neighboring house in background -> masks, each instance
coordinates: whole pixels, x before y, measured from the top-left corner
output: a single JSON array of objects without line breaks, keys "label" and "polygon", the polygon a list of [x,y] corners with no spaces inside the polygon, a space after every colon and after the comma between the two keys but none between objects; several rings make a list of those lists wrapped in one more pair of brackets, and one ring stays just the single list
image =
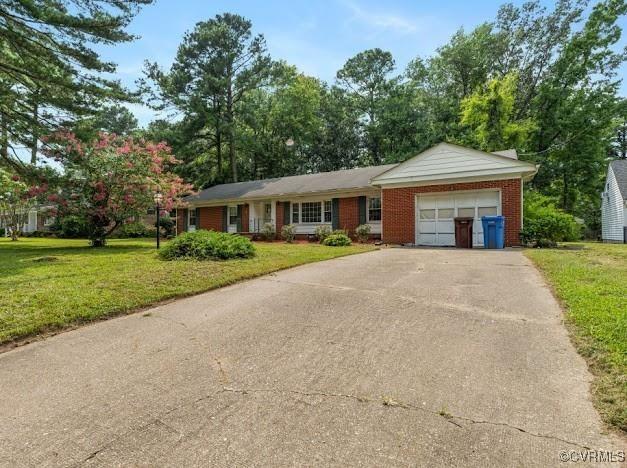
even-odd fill
[{"label": "neighboring house in background", "polygon": [[602,195],[602,239],[606,242],[627,242],[627,160],[616,160],[609,163],[604,192]]},{"label": "neighboring house in background", "polygon": [[522,184],[537,172],[536,165],[519,161],[514,150],[490,153],[446,143],[441,143],[402,163],[219,185],[201,191],[184,199],[187,207],[177,210],[178,232],[200,228],[228,232],[251,233],[258,232],[265,222],[273,223],[278,234],[284,224],[295,224],[297,236],[302,238],[314,233],[316,227],[325,224],[335,229],[345,229],[351,236],[359,224],[370,224],[372,234],[388,243],[448,246],[455,245],[454,217],[474,217],[473,245],[483,246],[481,217],[485,215],[503,215],[505,219],[505,245],[519,245],[519,233],[522,226]]},{"label": "neighboring house in background", "polygon": [[[34,207],[29,210],[27,221],[23,226],[22,233],[27,234],[37,231],[47,231],[51,229],[55,221],[55,217],[51,215],[49,211],[52,207],[44,205],[40,205]],[[4,235],[7,237],[11,234],[5,229]],[[0,228],[4,228],[2,223],[0,220]]]}]

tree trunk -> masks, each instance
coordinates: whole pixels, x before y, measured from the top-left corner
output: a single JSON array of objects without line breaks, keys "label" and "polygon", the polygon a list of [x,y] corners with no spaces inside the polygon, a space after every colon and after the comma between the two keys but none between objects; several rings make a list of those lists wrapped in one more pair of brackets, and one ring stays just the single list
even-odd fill
[{"label": "tree trunk", "polygon": [[236,155],[235,148],[234,127],[233,104],[233,95],[231,70],[230,67],[226,69],[228,76],[226,110],[228,126],[229,161],[230,161],[232,176],[232,182],[238,182],[238,177]]},{"label": "tree trunk", "polygon": [[223,164],[222,157],[222,130],[221,121],[222,117],[221,112],[220,97],[214,97],[214,106],[213,104],[214,112],[214,117],[216,137],[217,170],[218,181],[221,181]]},{"label": "tree trunk", "polygon": [[8,128],[5,115],[0,115],[0,157],[5,163],[9,161],[8,154]]},{"label": "tree trunk", "polygon": [[37,162],[38,144],[38,132],[37,128],[38,122],[38,110],[37,93],[34,97],[33,108],[33,117],[34,121],[32,129],[31,152],[31,164],[35,166]]},{"label": "tree trunk", "polygon": [[104,247],[106,244],[106,239],[104,238],[96,238],[90,240],[91,246],[92,247]]}]

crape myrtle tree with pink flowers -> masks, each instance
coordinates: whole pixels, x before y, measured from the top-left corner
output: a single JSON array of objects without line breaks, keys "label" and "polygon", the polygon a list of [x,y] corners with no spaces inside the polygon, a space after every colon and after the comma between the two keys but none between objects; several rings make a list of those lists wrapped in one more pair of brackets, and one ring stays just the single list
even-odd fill
[{"label": "crape myrtle tree with pink flowers", "polygon": [[156,192],[161,192],[163,199],[161,207],[164,213],[171,210],[180,196],[190,192],[191,187],[169,169],[179,163],[165,143],[155,143],[103,133],[90,143],[81,142],[72,132],[60,131],[46,139],[51,148],[46,155],[61,164],[63,171],[59,181],[59,189],[48,195],[48,202],[56,205],[59,216],[73,215],[81,218],[86,225],[91,246],[104,247],[107,238],[117,227],[134,218],[143,214],[154,204],[153,199]]}]

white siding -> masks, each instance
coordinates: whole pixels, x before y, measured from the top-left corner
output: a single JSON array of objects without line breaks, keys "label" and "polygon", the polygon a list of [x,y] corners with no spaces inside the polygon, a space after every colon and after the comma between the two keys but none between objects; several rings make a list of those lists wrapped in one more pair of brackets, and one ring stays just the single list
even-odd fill
[{"label": "white siding", "polygon": [[623,228],[626,224],[624,202],[617,182],[615,176],[611,167],[608,167],[608,171],[605,190],[602,196],[602,240],[609,241],[622,242],[624,239]]},{"label": "white siding", "polygon": [[498,176],[519,173],[535,173],[536,169],[533,165],[513,158],[484,152],[449,144],[443,143],[433,147],[378,176],[373,178],[373,183],[382,185],[399,182],[433,181],[478,176]]}]

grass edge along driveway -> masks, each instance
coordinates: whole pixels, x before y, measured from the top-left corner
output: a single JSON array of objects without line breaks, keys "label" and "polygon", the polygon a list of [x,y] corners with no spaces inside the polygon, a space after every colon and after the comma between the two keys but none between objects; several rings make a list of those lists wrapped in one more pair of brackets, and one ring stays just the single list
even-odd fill
[{"label": "grass edge along driveway", "polygon": [[587,361],[594,378],[592,389],[594,403],[606,423],[627,433],[627,245],[619,244],[582,243],[566,245],[557,249],[541,249],[525,250],[526,254],[543,272],[565,309],[566,324],[573,342],[579,352]]},{"label": "grass edge along driveway", "polygon": [[257,255],[250,259],[219,261],[164,261],[158,258],[153,240],[110,240],[105,248],[89,248],[86,240],[23,238],[16,242],[0,238],[0,344],[73,326],[78,324],[126,313],[169,299],[196,294],[283,269],[342,256],[374,250],[373,245],[355,245],[347,247],[328,247],[314,244],[256,243]]}]

